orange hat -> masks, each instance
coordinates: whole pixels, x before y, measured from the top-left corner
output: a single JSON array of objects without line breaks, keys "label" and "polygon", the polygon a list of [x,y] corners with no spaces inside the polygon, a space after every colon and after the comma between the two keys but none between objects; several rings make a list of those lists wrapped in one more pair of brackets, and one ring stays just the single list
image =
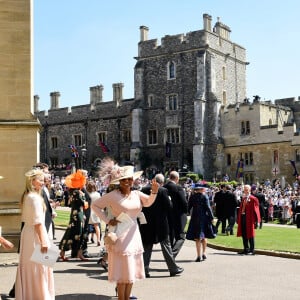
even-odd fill
[{"label": "orange hat", "polygon": [[77,171],[77,172],[67,176],[65,179],[65,184],[68,188],[77,189],[75,188],[80,188],[80,189],[84,186],[86,182],[86,178],[80,170]]}]

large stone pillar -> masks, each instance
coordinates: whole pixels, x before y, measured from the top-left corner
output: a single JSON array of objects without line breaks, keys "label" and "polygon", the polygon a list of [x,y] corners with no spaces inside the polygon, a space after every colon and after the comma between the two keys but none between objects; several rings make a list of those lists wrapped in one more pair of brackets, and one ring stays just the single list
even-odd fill
[{"label": "large stone pillar", "polygon": [[[38,161],[39,155],[39,123],[33,115],[33,84],[32,80],[33,72],[32,52],[33,22],[33,5],[32,0],[2,0],[0,7],[0,20],[2,20],[0,26],[0,99],[0,175],[4,177],[0,182],[0,221],[2,228],[2,235],[13,241],[17,247],[20,230],[20,215],[19,202],[25,186],[25,172],[34,164]],[[4,251],[2,247],[0,251]]]}]

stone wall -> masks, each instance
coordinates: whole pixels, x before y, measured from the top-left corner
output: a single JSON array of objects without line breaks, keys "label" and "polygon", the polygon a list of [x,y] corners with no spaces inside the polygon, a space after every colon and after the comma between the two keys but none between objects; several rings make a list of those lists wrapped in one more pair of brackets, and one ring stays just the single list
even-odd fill
[{"label": "stone wall", "polygon": [[[300,150],[300,141],[299,137],[296,133],[295,121],[293,111],[282,102],[280,106],[267,102],[254,102],[252,103],[246,103],[238,107],[234,106],[229,106],[224,114],[222,114],[222,127],[225,147],[224,148],[224,173],[228,173],[231,178],[235,179],[237,164],[241,157],[244,159],[246,153],[253,153],[253,164],[249,165],[245,165],[244,172],[251,175],[259,181],[284,177],[287,182],[292,183],[294,179],[293,175],[294,171],[289,160],[296,160],[296,150]],[[241,134],[241,121],[250,121],[250,134]],[[231,155],[231,165],[227,165],[226,155]],[[274,161],[274,151],[278,151],[278,162]],[[300,161],[296,161],[297,168],[300,168]]]},{"label": "stone wall", "polygon": [[1,41],[0,70],[0,154],[0,175],[4,177],[0,182],[0,217],[3,235],[10,239],[18,246],[18,242],[20,229],[20,216],[19,201],[24,190],[25,180],[25,172],[35,164],[39,159],[39,130],[40,126],[36,118],[33,114],[33,101],[31,76],[32,72],[32,51],[31,47],[32,31],[32,0],[17,1],[3,0],[0,6],[0,17],[1,21],[0,30]]}]

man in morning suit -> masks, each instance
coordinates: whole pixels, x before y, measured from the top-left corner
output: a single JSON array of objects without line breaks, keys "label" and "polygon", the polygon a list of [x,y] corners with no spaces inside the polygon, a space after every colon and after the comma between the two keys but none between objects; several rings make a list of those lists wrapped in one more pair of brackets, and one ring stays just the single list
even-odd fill
[{"label": "man in morning suit", "polygon": [[163,186],[167,189],[173,205],[173,210],[169,217],[170,227],[170,239],[174,257],[175,258],[178,254],[185,240],[185,234],[184,230],[187,222],[187,209],[188,205],[185,193],[182,187],[178,184],[179,180],[179,173],[175,171],[171,171],[169,177],[169,181]]},{"label": "man in morning suit", "polygon": [[215,211],[217,219],[216,228],[218,233],[218,228],[221,223],[221,231],[224,235],[226,227],[226,220],[224,208],[225,204],[225,184],[221,184],[220,186],[220,190],[216,192],[215,196],[214,197]]},{"label": "man in morning suit", "polygon": [[[155,243],[160,243],[162,252],[169,271],[170,272],[170,276],[174,276],[183,272],[183,268],[178,267],[175,262],[170,241],[169,234],[169,226],[168,217],[172,210],[172,203],[168,195],[168,190],[162,186],[164,183],[164,176],[161,174],[157,174],[155,177],[156,182],[160,185],[155,202],[149,207],[143,207],[142,212],[144,213],[146,220],[147,224],[141,224],[140,229],[144,250],[144,264],[146,276],[148,278],[150,277],[149,268],[153,246]],[[147,194],[151,194],[151,186],[150,184],[144,187],[143,187],[141,191]]]},{"label": "man in morning suit", "polygon": [[228,225],[226,229],[226,234],[228,235],[230,234],[231,235],[235,234],[233,232],[234,225],[236,221],[236,213],[238,205],[238,201],[236,196],[232,191],[232,189],[230,185],[226,185],[225,190],[226,188],[226,191],[224,195],[224,209],[225,217],[228,223]]},{"label": "man in morning suit", "polygon": [[258,199],[259,203],[259,207],[261,220],[259,224],[259,228],[262,229],[263,221],[263,220],[265,217],[265,209],[266,201],[264,193],[263,195],[263,190],[260,186],[257,190],[257,188],[254,184],[251,188],[251,193]]}]

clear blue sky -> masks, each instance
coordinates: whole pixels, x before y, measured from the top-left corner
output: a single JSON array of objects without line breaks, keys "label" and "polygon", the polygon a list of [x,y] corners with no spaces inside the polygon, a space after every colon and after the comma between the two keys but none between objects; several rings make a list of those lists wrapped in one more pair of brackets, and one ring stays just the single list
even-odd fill
[{"label": "clear blue sky", "polygon": [[124,82],[124,98],[134,98],[134,67],[138,50],[137,45],[140,38],[139,26],[144,25],[149,27],[148,39],[160,39],[166,35],[180,34],[203,29],[203,14],[207,13],[212,16],[214,26],[218,16],[221,22],[230,27],[232,41],[246,48],[248,65],[247,70],[247,95],[252,101],[253,95],[259,95],[262,100],[272,100],[282,98],[300,96],[299,78],[300,66],[299,50],[300,46],[300,0],[277,1],[269,0],[155,0],[148,1],[131,0],[34,0],[34,93],[40,96],[39,110],[50,109],[50,92],[57,91],[61,92],[60,107],[88,104],[90,100],[89,87],[101,84],[104,86],[103,97],[105,102],[112,100],[112,83]]}]

